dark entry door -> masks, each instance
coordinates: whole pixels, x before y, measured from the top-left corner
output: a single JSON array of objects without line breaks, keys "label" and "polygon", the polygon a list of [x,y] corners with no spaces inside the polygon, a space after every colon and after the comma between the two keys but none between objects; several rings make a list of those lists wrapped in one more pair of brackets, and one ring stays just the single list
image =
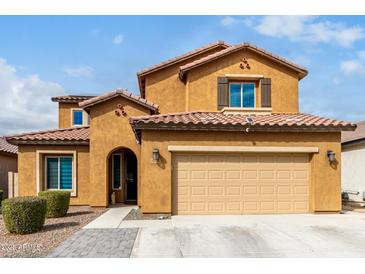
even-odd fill
[{"label": "dark entry door", "polygon": [[135,203],[137,202],[137,160],[134,154],[130,152],[125,152],[125,166],[126,164],[125,171],[126,169],[125,176],[125,180],[126,178],[125,185],[126,183],[125,200],[126,202]]}]

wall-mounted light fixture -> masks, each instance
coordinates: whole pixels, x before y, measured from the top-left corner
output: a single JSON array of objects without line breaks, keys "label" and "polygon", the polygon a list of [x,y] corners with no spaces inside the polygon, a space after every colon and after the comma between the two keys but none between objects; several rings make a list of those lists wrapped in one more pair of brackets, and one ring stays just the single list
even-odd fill
[{"label": "wall-mounted light fixture", "polygon": [[335,152],[331,151],[333,150],[328,150],[327,152],[327,156],[329,160],[329,161],[331,164],[336,162],[336,156]]},{"label": "wall-mounted light fixture", "polygon": [[155,147],[152,151],[152,160],[154,163],[158,163],[160,159],[160,154],[158,149],[156,148]]}]

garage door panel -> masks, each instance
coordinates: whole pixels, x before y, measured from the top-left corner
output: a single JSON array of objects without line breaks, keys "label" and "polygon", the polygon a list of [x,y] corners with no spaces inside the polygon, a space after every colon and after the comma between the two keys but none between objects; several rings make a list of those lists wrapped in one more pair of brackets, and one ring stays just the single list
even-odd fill
[{"label": "garage door panel", "polygon": [[276,176],[275,175],[275,170],[266,170],[264,169],[259,171],[259,180],[275,180]]},{"label": "garage door panel", "polygon": [[248,169],[244,168],[246,169],[242,170],[242,178],[245,180],[254,180],[258,179],[258,171],[256,169],[252,169],[246,168]]},{"label": "garage door panel", "polygon": [[276,178],[279,180],[291,180],[292,178],[292,173],[290,169],[286,169],[288,170],[277,170],[276,173]]},{"label": "garage door panel", "polygon": [[190,188],[190,192],[192,196],[205,196],[207,194],[207,190],[206,186],[191,186]]},{"label": "garage door panel", "polygon": [[307,170],[303,170],[305,169],[301,170],[294,170],[293,173],[293,179],[296,180],[307,180],[308,178],[308,174]]},{"label": "garage door panel", "polygon": [[208,170],[208,178],[211,179],[224,179],[225,175],[224,172],[225,174],[224,170]]},{"label": "garage door panel", "polygon": [[308,156],[304,155],[286,154],[255,155],[251,154],[176,154],[174,158],[173,176],[175,193],[174,200],[174,213],[179,214],[242,214],[303,213],[309,211],[309,171]]},{"label": "garage door panel", "polygon": [[259,193],[259,187],[258,185],[255,185],[251,186],[243,186],[243,195],[246,196],[253,196],[251,195],[257,196]]},{"label": "garage door panel", "polygon": [[225,178],[231,180],[237,180],[241,179],[241,171],[239,170],[226,170],[225,173]]},{"label": "garage door panel", "polygon": [[234,196],[241,196],[242,194],[242,188],[239,184],[238,186],[226,186],[226,195],[227,197]]}]

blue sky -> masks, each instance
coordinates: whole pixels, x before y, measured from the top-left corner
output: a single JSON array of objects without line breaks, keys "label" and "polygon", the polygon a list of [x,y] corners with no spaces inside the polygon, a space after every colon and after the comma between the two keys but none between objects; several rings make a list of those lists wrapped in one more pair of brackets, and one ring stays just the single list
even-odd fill
[{"label": "blue sky", "polygon": [[300,111],[336,118],[356,121],[365,119],[365,89],[363,83],[365,76],[365,17],[361,16],[290,17],[286,16],[60,16],[30,16],[24,17],[0,16],[0,93],[3,102],[0,111],[0,135],[26,131],[57,127],[57,106],[49,100],[51,96],[63,94],[99,94],[117,88],[125,88],[139,94],[136,72],[144,68],[216,40],[224,40],[229,43],[251,42],[308,68],[310,74],[300,82]]}]

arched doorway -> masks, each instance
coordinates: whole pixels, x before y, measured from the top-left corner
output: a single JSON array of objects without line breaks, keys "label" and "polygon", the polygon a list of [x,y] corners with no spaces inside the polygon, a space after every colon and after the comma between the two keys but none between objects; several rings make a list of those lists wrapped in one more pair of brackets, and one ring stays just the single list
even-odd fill
[{"label": "arched doorway", "polygon": [[120,148],[113,151],[110,155],[108,160],[109,172],[108,180],[109,188],[109,202],[112,203],[112,196],[116,195],[115,196],[115,202],[120,203],[137,204],[137,192],[138,194],[137,185],[138,172],[137,169],[137,158],[133,151],[129,149],[125,148]]}]

